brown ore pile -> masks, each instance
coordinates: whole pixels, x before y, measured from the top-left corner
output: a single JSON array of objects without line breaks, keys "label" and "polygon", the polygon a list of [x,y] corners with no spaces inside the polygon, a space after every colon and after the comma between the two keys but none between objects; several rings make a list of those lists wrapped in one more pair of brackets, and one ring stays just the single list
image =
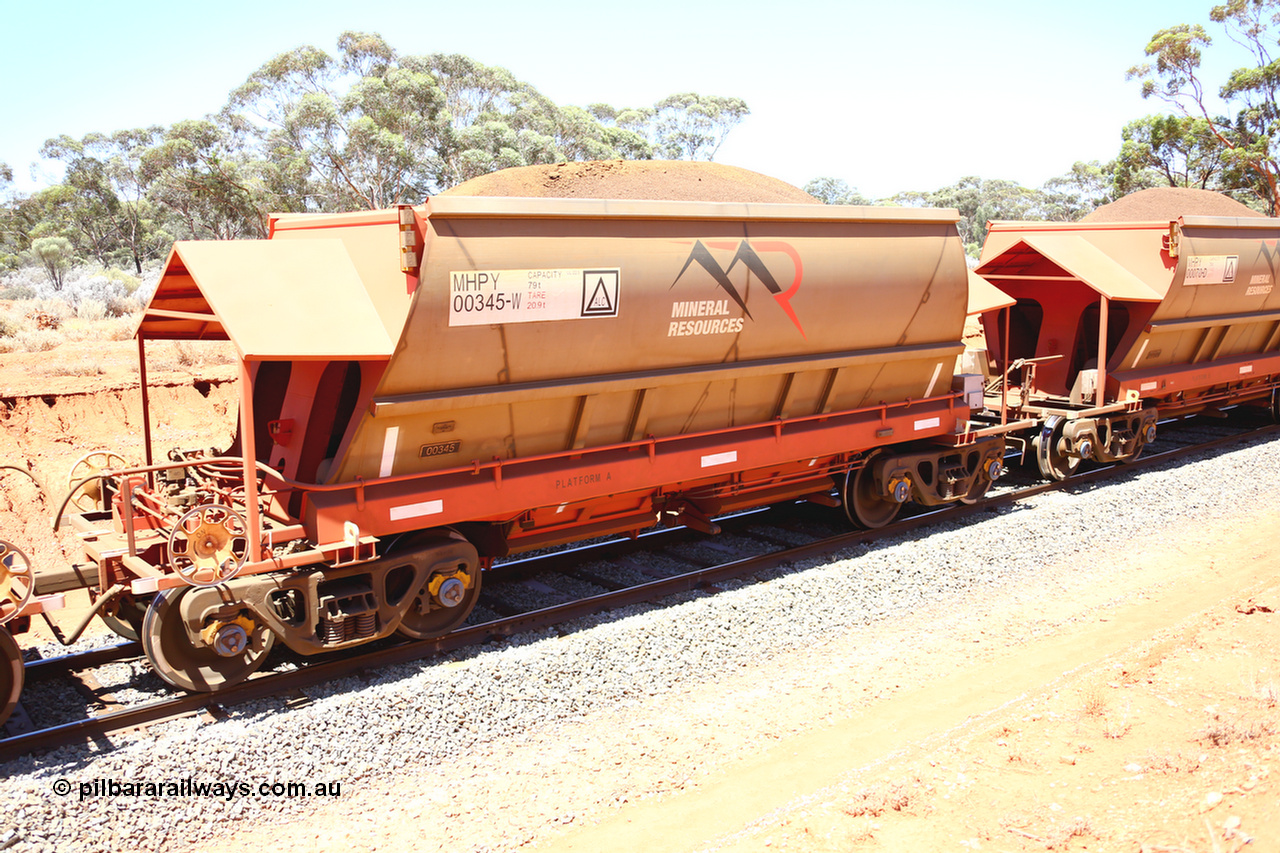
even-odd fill
[{"label": "brown ore pile", "polygon": [[1139,191],[1125,196],[1112,203],[1099,207],[1079,221],[1101,223],[1171,221],[1186,215],[1232,217],[1262,217],[1262,214],[1220,193],[1201,189],[1170,187],[1159,187]]},{"label": "brown ore pile", "polygon": [[819,200],[781,180],[738,167],[708,162],[674,161],[633,161],[615,160],[576,162],[510,168],[478,177],[444,191],[441,195],[553,198],[669,200],[711,202],[821,204]]}]

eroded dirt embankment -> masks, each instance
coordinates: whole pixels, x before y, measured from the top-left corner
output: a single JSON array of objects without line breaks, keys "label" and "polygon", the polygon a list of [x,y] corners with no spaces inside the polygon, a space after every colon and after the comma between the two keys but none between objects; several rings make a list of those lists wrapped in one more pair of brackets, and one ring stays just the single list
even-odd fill
[{"label": "eroded dirt embankment", "polygon": [[[0,470],[0,536],[26,552],[37,570],[79,557],[74,535],[68,531],[53,532],[50,520],[67,493],[69,472],[76,461],[90,451],[105,449],[120,455],[131,464],[142,464],[144,457],[141,396],[136,386],[62,393],[19,395],[8,393],[0,398],[0,465],[13,465],[28,471],[43,486],[43,492],[27,477],[15,471]],[[174,378],[150,386],[149,394],[155,458],[160,459],[173,447],[227,447],[233,432],[237,408],[237,385],[228,378]]]}]

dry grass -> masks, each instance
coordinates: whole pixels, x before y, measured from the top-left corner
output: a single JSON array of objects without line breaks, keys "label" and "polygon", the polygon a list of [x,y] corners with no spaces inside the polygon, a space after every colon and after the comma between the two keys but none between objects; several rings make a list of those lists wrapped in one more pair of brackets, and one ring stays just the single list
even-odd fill
[{"label": "dry grass", "polygon": [[1216,747],[1226,746],[1233,743],[1253,741],[1274,734],[1275,730],[1274,726],[1270,721],[1256,720],[1228,720],[1216,719],[1201,731],[1195,740]]},{"label": "dry grass", "polygon": [[1011,764],[1024,764],[1029,763],[1027,758],[1020,749],[1010,748],[1010,750],[1006,756],[1006,761]]},{"label": "dry grass", "polygon": [[0,313],[0,338],[7,338],[12,337],[24,328],[22,324],[17,319],[7,312]]},{"label": "dry grass", "polygon": [[1076,838],[1099,838],[1087,817],[1075,817],[1069,825],[1057,827],[1046,833],[1044,841],[1046,849],[1051,850],[1063,849],[1069,846],[1071,841]]},{"label": "dry grass", "polygon": [[135,320],[131,315],[111,316],[100,302],[88,300],[77,308],[60,300],[47,299],[16,302],[0,309],[0,353],[35,352],[47,352],[67,342],[119,341],[132,337]]},{"label": "dry grass", "polygon": [[107,374],[105,370],[98,362],[83,361],[72,364],[55,364],[37,367],[34,372],[40,375],[49,376],[98,376]]},{"label": "dry grass", "polygon": [[[1063,826],[1051,821],[1048,827],[1041,829],[1036,825],[1043,823],[1043,814],[1033,817],[1026,815],[1004,818],[1000,822],[1005,831],[1040,844],[1047,850],[1067,849],[1074,838],[1101,838],[1087,817],[1076,817]],[[1029,827],[1037,827],[1034,831]]]},{"label": "dry grass", "polygon": [[190,342],[178,341],[174,343],[178,362],[181,366],[190,367],[195,365],[200,354]]},{"label": "dry grass", "polygon": [[94,320],[89,320],[82,318],[74,318],[65,322],[59,329],[70,342],[103,340],[114,341],[131,339],[134,331],[135,318],[128,316],[120,317],[105,317]]},{"label": "dry grass", "polygon": [[828,849],[839,851],[845,851],[860,847],[878,844],[875,834],[877,827],[868,817],[857,821],[851,826],[846,827],[834,833]]},{"label": "dry grass", "polygon": [[23,329],[10,336],[0,338],[0,352],[46,352],[55,348],[65,342],[65,337],[56,331],[48,329],[41,330]]},{"label": "dry grass", "polygon": [[909,811],[915,799],[912,789],[918,788],[922,784],[918,776],[904,782],[886,783],[860,791],[852,796],[849,803],[840,808],[844,813],[852,817],[879,816],[889,811],[905,812]]},{"label": "dry grass", "polygon": [[214,341],[174,341],[166,345],[159,343],[150,346],[148,350],[148,370],[156,373],[167,372],[184,372],[194,368],[231,364],[235,362],[234,350],[230,342]]},{"label": "dry grass", "polygon": [[1142,766],[1144,772],[1157,774],[1195,773],[1200,767],[1200,762],[1198,758],[1174,752],[1166,753],[1158,753],[1151,751],[1141,761],[1135,762]]},{"label": "dry grass", "polygon": [[1080,694],[1081,707],[1078,712],[1083,719],[1090,719],[1101,723],[1103,737],[1110,739],[1119,739],[1125,737],[1132,729],[1132,724],[1129,719],[1129,708],[1118,711],[1111,707],[1107,687],[1093,683],[1081,689]]},{"label": "dry grass", "polygon": [[1108,709],[1108,703],[1104,688],[1096,686],[1090,686],[1081,692],[1081,712],[1084,716],[1101,718],[1105,716]]},{"label": "dry grass", "polygon": [[1120,739],[1127,735],[1132,729],[1132,724],[1124,717],[1118,719],[1109,717],[1104,721],[1103,728],[1103,736],[1109,739]]},{"label": "dry grass", "polygon": [[0,303],[0,353],[31,352],[46,352],[65,342],[83,342],[124,340],[132,337],[136,315],[144,305],[134,294],[139,282],[131,276],[113,271],[104,271],[94,279],[104,286],[74,294],[43,298],[28,298],[36,289],[20,287],[5,287],[3,293],[11,296],[28,296]]},{"label": "dry grass", "polygon": [[1267,709],[1274,709],[1280,702],[1280,684],[1273,680],[1259,681],[1255,674],[1250,680],[1249,694],[1256,699]]}]

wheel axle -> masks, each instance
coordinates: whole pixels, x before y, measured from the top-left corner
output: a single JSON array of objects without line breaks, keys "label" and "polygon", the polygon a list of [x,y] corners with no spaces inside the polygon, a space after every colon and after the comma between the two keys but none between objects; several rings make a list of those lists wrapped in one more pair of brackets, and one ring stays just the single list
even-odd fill
[{"label": "wheel axle", "polygon": [[242,615],[233,620],[225,622],[213,622],[200,633],[203,642],[221,656],[231,658],[242,654],[248,649],[250,642],[250,634],[254,629],[253,622],[247,617]]},{"label": "wheel axle", "polygon": [[184,612],[184,601],[188,596],[212,594],[191,585],[163,591],[157,594],[148,609],[142,628],[143,649],[157,674],[170,685],[193,692],[213,692],[240,682],[261,667],[273,645],[275,636],[265,625],[256,623],[243,613],[230,620],[215,620],[195,639],[188,633]]}]

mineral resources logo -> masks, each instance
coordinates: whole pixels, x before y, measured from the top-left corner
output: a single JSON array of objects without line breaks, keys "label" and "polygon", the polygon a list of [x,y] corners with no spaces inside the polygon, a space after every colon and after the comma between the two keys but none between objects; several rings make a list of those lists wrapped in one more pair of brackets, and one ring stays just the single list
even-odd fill
[{"label": "mineral resources logo", "polygon": [[[742,331],[746,319],[755,319],[746,305],[746,301],[731,278],[731,273],[740,264],[759,279],[803,337],[807,337],[790,303],[800,287],[803,276],[803,267],[798,253],[790,244],[779,241],[758,241],[754,243],[743,239],[739,242],[725,241],[696,241],[685,263],[670,287],[675,287],[695,263],[710,276],[729,298],[721,300],[673,301],[668,336],[681,336],[735,333]],[[794,266],[794,279],[785,292],[760,256],[772,253],[786,254]],[[727,267],[721,267],[711,249],[735,252]],[[731,317],[730,302],[737,305],[745,316]],[[689,317],[708,318],[693,320]]]}]

